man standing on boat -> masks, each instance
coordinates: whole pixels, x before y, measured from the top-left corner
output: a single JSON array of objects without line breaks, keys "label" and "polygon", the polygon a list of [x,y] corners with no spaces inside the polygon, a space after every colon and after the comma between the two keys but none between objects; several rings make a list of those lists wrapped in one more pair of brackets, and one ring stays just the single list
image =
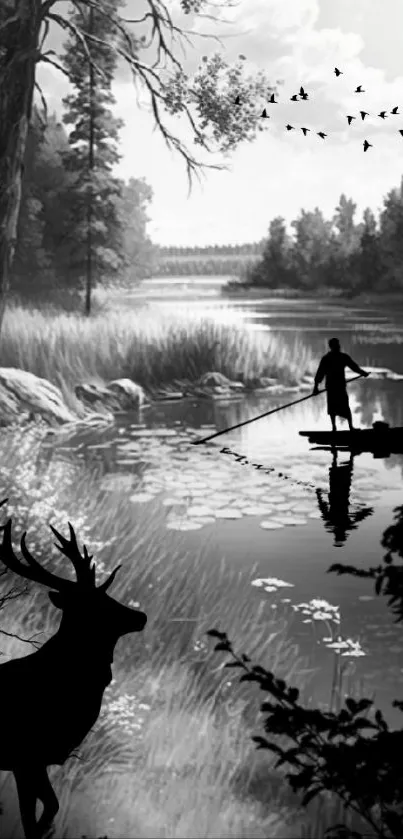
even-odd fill
[{"label": "man standing on boat", "polygon": [[328,343],[330,350],[327,354],[322,357],[315,377],[313,393],[315,396],[318,392],[318,387],[323,378],[326,377],[327,404],[327,411],[332,423],[332,431],[336,433],[336,415],[347,419],[350,431],[354,430],[346,385],[344,370],[348,367],[356,373],[368,377],[369,373],[360,368],[358,364],[354,362],[348,354],[341,352],[340,343],[337,338],[331,338]]}]

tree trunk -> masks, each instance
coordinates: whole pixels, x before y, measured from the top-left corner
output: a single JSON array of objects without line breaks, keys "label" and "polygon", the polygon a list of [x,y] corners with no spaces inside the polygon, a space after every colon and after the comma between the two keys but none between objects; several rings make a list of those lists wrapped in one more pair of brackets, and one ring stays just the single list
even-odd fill
[{"label": "tree trunk", "polygon": [[28,127],[33,99],[39,36],[41,21],[41,0],[1,0],[0,19],[0,337],[10,282],[10,274],[16,243],[18,218],[20,206],[23,166]]},{"label": "tree trunk", "polygon": [[[95,78],[93,64],[90,62],[89,69],[90,97],[90,112],[89,155],[88,159],[89,177],[89,186],[87,200],[87,259],[86,282],[86,294],[85,313],[88,317],[91,312],[92,274],[93,262],[93,240],[92,233],[93,211],[93,184],[92,184],[94,164],[94,119],[95,121],[94,108]],[[89,32],[93,34],[94,22],[93,7],[90,7],[89,16]]]}]

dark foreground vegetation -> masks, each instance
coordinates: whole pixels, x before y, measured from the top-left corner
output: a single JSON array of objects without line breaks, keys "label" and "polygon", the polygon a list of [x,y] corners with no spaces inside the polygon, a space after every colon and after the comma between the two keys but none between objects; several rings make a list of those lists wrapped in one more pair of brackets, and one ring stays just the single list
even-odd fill
[{"label": "dark foreground vegetation", "polygon": [[[391,731],[380,710],[373,709],[373,701],[367,698],[355,699],[347,696],[343,707],[338,713],[305,707],[300,701],[300,691],[263,667],[250,665],[250,658],[246,654],[236,655],[225,632],[215,629],[206,633],[211,637],[219,639],[214,650],[230,653],[233,660],[226,663],[225,667],[245,670],[239,681],[256,682],[264,693],[270,694],[261,705],[261,712],[266,716],[263,725],[266,736],[258,735],[252,738],[258,749],[268,750],[278,757],[276,766],[286,766],[291,770],[286,777],[293,791],[301,794],[304,807],[316,797],[323,794],[334,793],[339,797],[345,809],[357,814],[366,823],[367,833],[351,829],[346,823],[333,824],[326,832],[326,836],[336,839],[359,839],[364,835],[388,839],[399,839],[402,835],[403,813],[403,771],[401,759],[403,740],[403,728]],[[375,593],[389,598],[388,604],[397,623],[403,621],[403,506],[395,509],[395,522],[384,532],[381,544],[387,550],[381,565],[365,570],[340,563],[333,564],[327,571],[375,580]],[[403,712],[403,701],[395,699],[392,705]]]}]

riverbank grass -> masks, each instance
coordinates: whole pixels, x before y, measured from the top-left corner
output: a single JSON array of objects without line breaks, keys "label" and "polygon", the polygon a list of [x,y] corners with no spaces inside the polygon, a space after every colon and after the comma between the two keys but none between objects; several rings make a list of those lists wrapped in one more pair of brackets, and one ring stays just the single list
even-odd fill
[{"label": "riverbank grass", "polygon": [[279,382],[291,385],[298,383],[303,375],[313,369],[310,355],[296,335],[286,341],[270,333],[257,337],[243,326],[217,323],[214,319],[189,313],[167,318],[161,313],[131,311],[126,309],[106,309],[90,318],[74,313],[58,313],[52,310],[41,311],[14,305],[6,311],[1,340],[1,366],[21,368],[46,379],[61,388],[70,408],[78,410],[73,388],[79,383],[93,381],[101,383],[120,378],[130,378],[148,390],[180,381],[193,381],[206,372],[217,371],[233,380],[263,377],[278,377]]}]

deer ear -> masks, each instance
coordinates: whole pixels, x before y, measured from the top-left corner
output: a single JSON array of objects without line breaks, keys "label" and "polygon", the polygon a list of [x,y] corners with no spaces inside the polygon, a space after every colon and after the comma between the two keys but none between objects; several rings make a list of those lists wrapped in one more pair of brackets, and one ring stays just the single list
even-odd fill
[{"label": "deer ear", "polygon": [[64,609],[65,603],[64,604],[64,599],[62,594],[63,593],[59,592],[52,591],[47,593],[51,601],[56,608],[60,609]]}]

